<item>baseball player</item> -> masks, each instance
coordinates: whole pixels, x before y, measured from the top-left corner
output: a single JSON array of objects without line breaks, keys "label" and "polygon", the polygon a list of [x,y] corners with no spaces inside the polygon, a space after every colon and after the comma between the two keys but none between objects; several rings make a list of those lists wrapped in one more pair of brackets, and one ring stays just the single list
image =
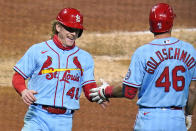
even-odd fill
[{"label": "baseball player", "polygon": [[[180,40],[171,36],[171,32],[175,15],[171,7],[167,4],[163,3],[159,3],[152,7],[149,16],[150,30],[154,35],[154,40],[138,48],[133,55],[128,71],[124,79],[122,87],[114,87],[110,86],[105,82],[98,88],[91,89],[91,96],[93,97],[93,101],[97,101],[99,103],[103,102],[102,97],[106,100],[111,97],[125,97],[130,99],[134,98],[138,91],[138,99],[137,104],[139,107],[139,109],[135,123],[134,128],[135,131],[185,131],[190,128],[191,124],[191,118],[195,103],[196,83],[196,52],[193,46],[186,42]],[[185,118],[187,123],[187,127],[186,129]],[[184,111],[185,105],[186,107],[185,113]],[[190,83],[191,85],[189,89]]]},{"label": "baseball player", "polygon": [[[94,63],[91,55],[87,52],[83,50],[76,46],[75,41],[77,38],[81,37],[83,30],[83,17],[81,13],[77,10],[73,8],[63,8],[59,13],[54,23],[52,28],[53,34],[51,40],[45,41],[31,46],[25,54],[14,67],[15,73],[13,76],[13,85],[16,90],[21,96],[23,100],[29,107],[24,119],[24,126],[21,131],[36,131],[40,130],[45,131],[72,131],[72,118],[75,110],[77,110],[80,108],[79,101],[80,96],[83,88],[86,97],[91,101],[89,94],[91,88],[96,87],[94,76]],[[25,82],[26,79],[28,79],[28,87],[26,87]]]}]

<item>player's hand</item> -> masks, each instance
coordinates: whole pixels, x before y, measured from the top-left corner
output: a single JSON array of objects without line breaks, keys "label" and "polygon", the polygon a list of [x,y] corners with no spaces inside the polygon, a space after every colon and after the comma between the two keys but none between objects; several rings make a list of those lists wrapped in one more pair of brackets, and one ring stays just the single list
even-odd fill
[{"label": "player's hand", "polygon": [[186,126],[187,130],[189,130],[192,124],[192,115],[187,115],[186,118]]},{"label": "player's hand", "polygon": [[91,89],[90,92],[92,93],[88,94],[92,97],[92,101],[95,102],[99,103],[97,104],[102,104],[103,102],[108,101],[108,97],[107,99],[105,95],[105,90],[108,85],[109,87],[109,84],[102,79],[100,79],[103,84],[99,87]]},{"label": "player's hand", "polygon": [[26,89],[21,92],[22,97],[22,101],[23,100],[25,104],[29,105],[33,104],[36,100],[35,96],[33,95],[36,94],[37,94],[37,92],[33,90],[30,90]]},{"label": "player's hand", "polygon": [[107,101],[105,101],[101,103],[100,105],[104,110],[109,104],[109,102]]},{"label": "player's hand", "polygon": [[93,102],[97,102],[99,104],[103,103],[104,101],[105,100],[101,98],[99,94],[99,87],[95,88],[93,88],[89,91],[91,92],[89,95],[91,98]]}]

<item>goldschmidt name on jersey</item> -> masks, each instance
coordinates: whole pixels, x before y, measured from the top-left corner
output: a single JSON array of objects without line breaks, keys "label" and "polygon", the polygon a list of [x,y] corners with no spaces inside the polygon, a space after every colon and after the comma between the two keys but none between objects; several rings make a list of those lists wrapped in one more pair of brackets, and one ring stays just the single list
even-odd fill
[{"label": "goldschmidt name on jersey", "polygon": [[170,47],[172,48],[164,48],[161,50],[156,51],[154,55],[153,53],[153,57],[149,57],[151,58],[147,61],[146,65],[147,65],[145,69],[148,73],[153,74],[154,72],[161,63],[167,60],[173,60],[171,59],[181,61],[186,65],[188,70],[192,69],[196,64],[195,58],[188,52],[184,50],[182,50],[179,48],[174,48]]}]

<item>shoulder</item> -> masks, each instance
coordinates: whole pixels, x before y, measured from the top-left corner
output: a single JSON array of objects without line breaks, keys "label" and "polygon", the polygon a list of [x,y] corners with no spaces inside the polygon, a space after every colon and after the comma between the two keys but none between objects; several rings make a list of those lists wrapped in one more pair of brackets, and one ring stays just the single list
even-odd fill
[{"label": "shoulder", "polygon": [[46,45],[46,42],[41,42],[39,43],[33,44],[28,50],[30,51],[37,52],[41,51],[49,47]]},{"label": "shoulder", "polygon": [[187,48],[194,49],[195,50],[193,45],[191,43],[181,40],[180,41],[183,45],[183,46]]},{"label": "shoulder", "polygon": [[94,61],[92,55],[88,52],[82,49],[79,50],[77,55],[82,64],[82,65],[93,64],[94,64]]},{"label": "shoulder", "polygon": [[79,49],[81,50],[78,51],[79,55],[86,59],[92,59],[92,55],[88,52],[80,48]]},{"label": "shoulder", "polygon": [[34,49],[34,50],[42,48],[46,46],[45,42],[40,42],[42,43],[37,43],[32,45],[29,49]]},{"label": "shoulder", "polygon": [[149,44],[145,44],[139,47],[135,50],[134,55],[136,55],[145,56],[145,52],[146,53],[150,51],[150,47]]},{"label": "shoulder", "polygon": [[181,44],[181,49],[184,50],[188,51],[190,53],[195,55],[196,57],[196,51],[194,47],[191,43],[180,40]]}]

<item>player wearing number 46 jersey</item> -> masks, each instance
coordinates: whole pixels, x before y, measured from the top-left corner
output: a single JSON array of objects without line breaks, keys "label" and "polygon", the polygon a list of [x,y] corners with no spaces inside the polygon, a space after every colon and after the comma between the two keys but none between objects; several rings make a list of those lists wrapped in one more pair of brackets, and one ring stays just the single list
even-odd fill
[{"label": "player wearing number 46 jersey", "polygon": [[[91,55],[87,52],[81,49],[75,45],[75,40],[81,36],[83,31],[83,17],[78,10],[71,8],[63,8],[59,13],[54,23],[52,28],[53,30],[52,39],[41,43],[36,44],[29,48],[25,54],[20,60],[14,67],[14,69],[16,72],[13,77],[13,86],[22,97],[23,101],[29,106],[29,110],[28,110],[24,119],[24,126],[21,131],[72,131],[72,118],[75,110],[78,110],[80,106],[79,103],[79,98],[83,89],[86,97],[91,101],[89,94],[89,89],[97,86],[94,79],[94,63]],[[28,87],[25,86],[25,79],[29,79],[28,83]]]},{"label": "player wearing number 46 jersey", "polygon": [[171,32],[173,24],[173,20],[175,16],[171,7],[167,4],[163,3],[160,3],[152,7],[149,18],[150,26],[150,30],[154,35],[154,40],[149,43],[142,46],[137,49],[133,55],[131,61],[127,74],[123,82],[123,87],[114,87],[110,86],[105,82],[99,88],[91,89],[92,94],[91,92],[90,96],[92,96],[94,101],[103,102],[99,99],[103,97],[106,101],[110,97],[126,97],[132,100],[139,90],[137,103],[139,108],[134,128],[135,131],[185,131],[190,128],[191,124],[191,117],[193,109],[195,104],[196,82],[196,51],[192,45],[186,42],[180,40],[171,36]]}]

